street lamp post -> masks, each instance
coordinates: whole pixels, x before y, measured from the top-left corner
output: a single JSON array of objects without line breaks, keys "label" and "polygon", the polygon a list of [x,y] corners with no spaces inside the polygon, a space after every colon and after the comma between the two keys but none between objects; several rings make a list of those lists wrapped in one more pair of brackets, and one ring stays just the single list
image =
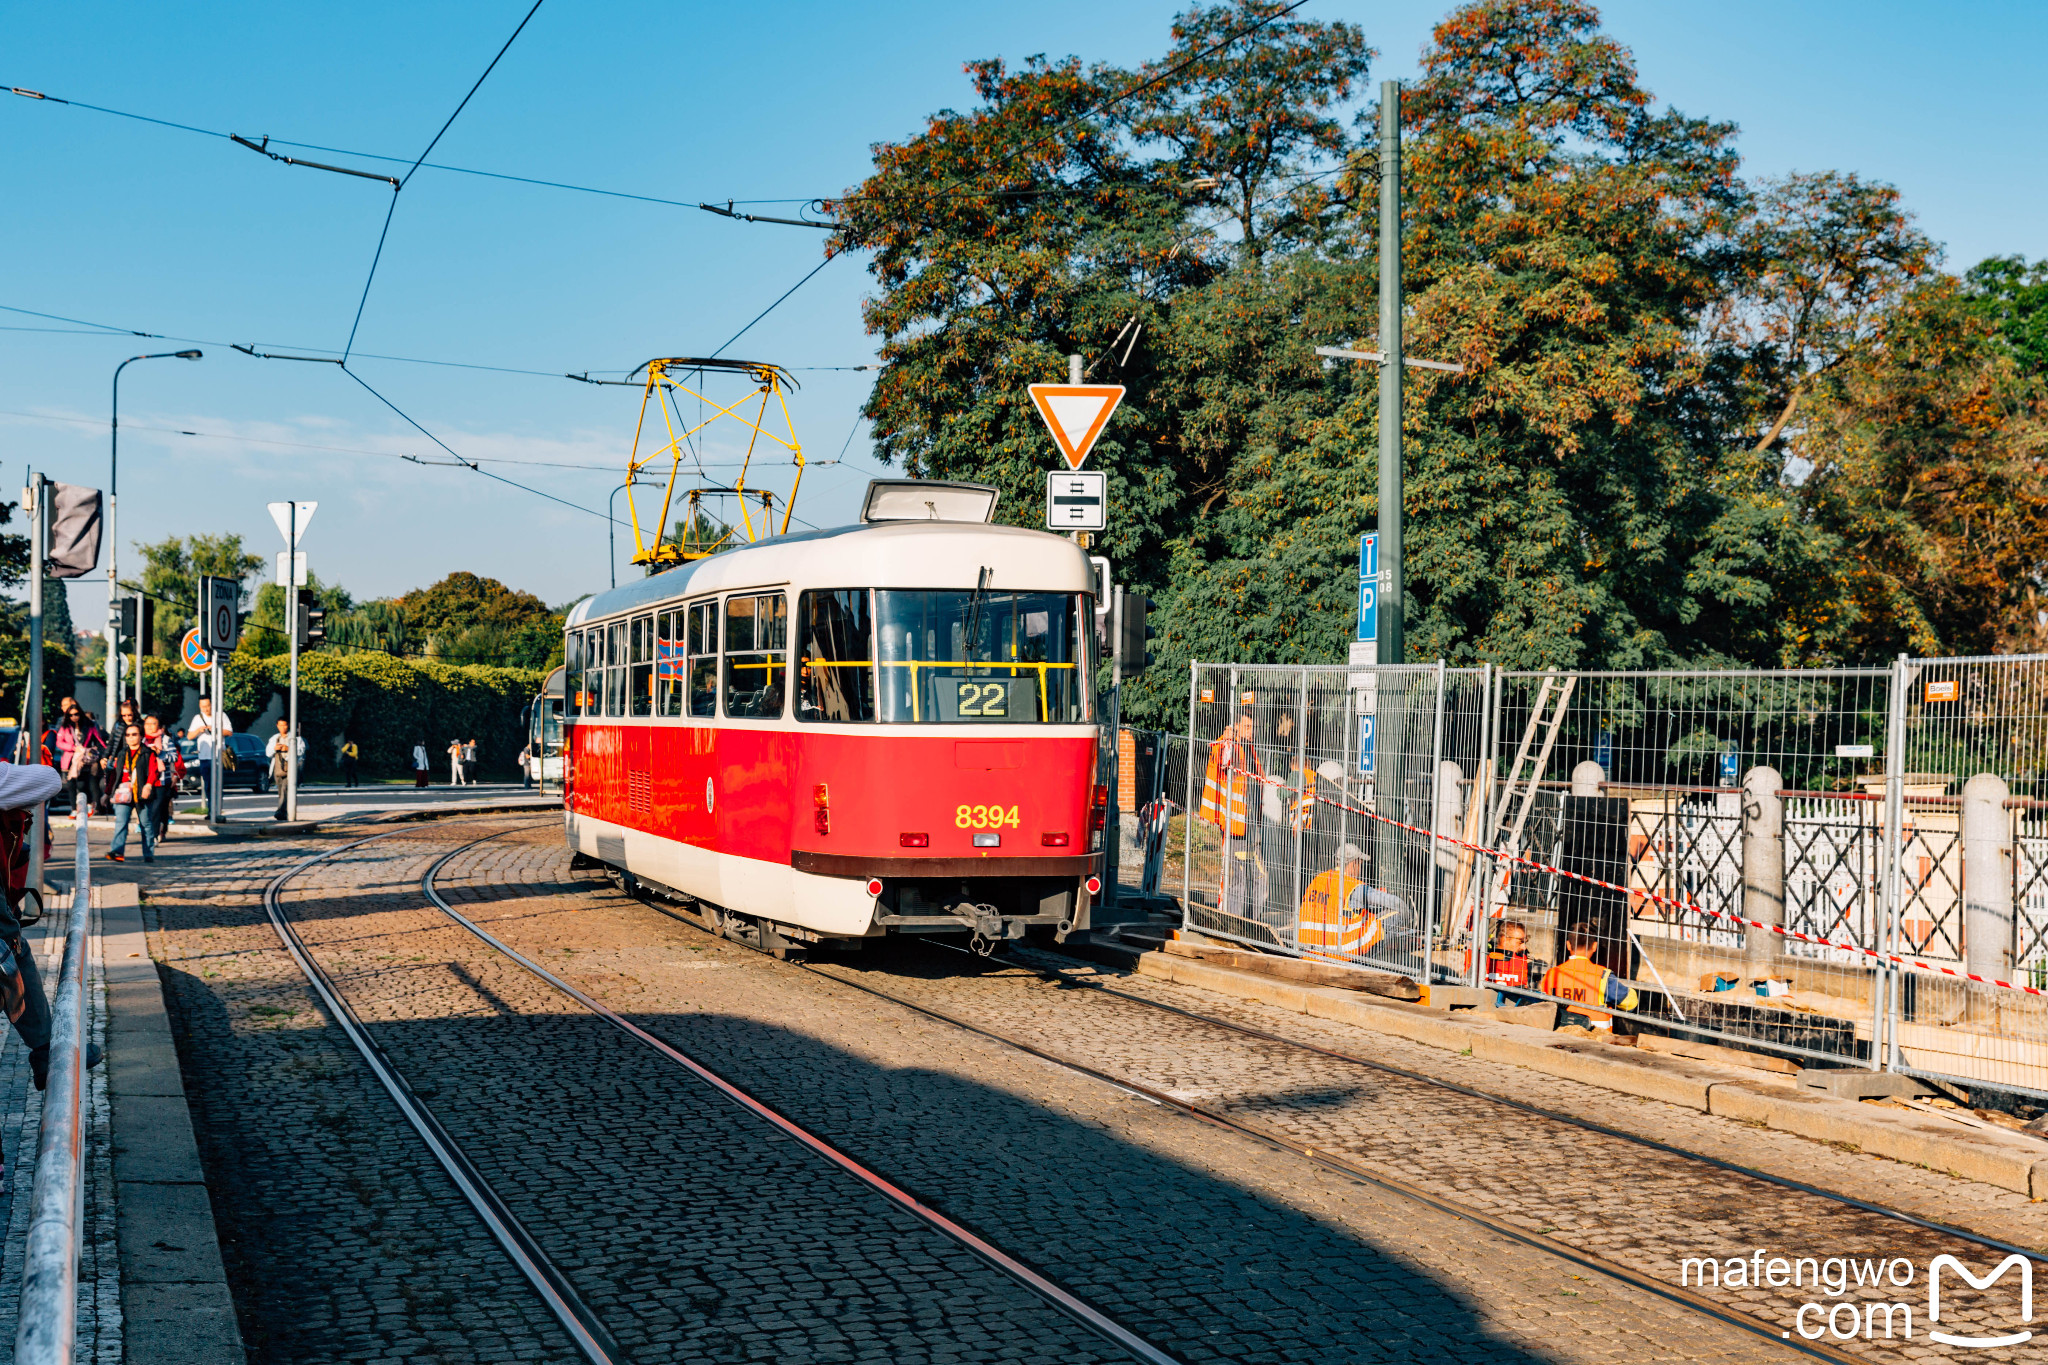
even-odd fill
[{"label": "street lamp post", "polygon": [[[110,433],[110,471],[107,495],[108,585],[109,589],[107,638],[105,719],[110,730],[118,714],[119,595],[117,569],[118,544],[117,531],[118,415],[119,378],[126,365],[135,361],[160,358],[201,359],[203,352],[195,348],[176,352],[138,355],[118,364],[113,376]],[[141,625],[138,614],[138,634]]]}]

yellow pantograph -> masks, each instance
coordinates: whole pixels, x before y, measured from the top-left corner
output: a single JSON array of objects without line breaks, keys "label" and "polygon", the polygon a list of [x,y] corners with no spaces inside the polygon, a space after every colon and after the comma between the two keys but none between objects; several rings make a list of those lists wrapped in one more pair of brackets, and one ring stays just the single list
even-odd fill
[{"label": "yellow pantograph", "polygon": [[[702,558],[726,547],[738,530],[748,543],[787,532],[805,461],[787,407],[786,390],[797,386],[783,368],[760,362],[668,356],[646,362],[643,394],[627,474],[627,496],[635,543],[634,564],[664,565]],[[720,418],[730,418],[750,430],[740,474],[730,486],[702,482],[702,463],[686,443]],[[788,451],[794,470],[788,495],[746,484],[759,441],[764,438]],[[731,403],[722,403],[699,391],[706,373],[744,374],[755,386],[754,391]],[[735,497],[740,511],[739,526],[710,527],[700,516],[700,502],[707,497]],[[663,484],[660,514],[652,522],[652,541],[644,534],[634,489]],[[669,519],[688,460],[700,481],[681,490],[686,502],[680,533],[671,532]],[[677,393],[698,399],[711,413],[692,426],[683,422],[675,400]],[[648,406],[659,410],[663,428],[652,436],[645,431]],[[783,436],[764,426],[772,401],[780,414]],[[669,465],[664,479],[657,465],[665,458]],[[640,474],[650,466],[657,466],[643,482]],[[775,506],[781,502],[780,526],[776,525]],[[757,526],[753,510],[762,513]],[[643,442],[652,447],[643,456]]]}]

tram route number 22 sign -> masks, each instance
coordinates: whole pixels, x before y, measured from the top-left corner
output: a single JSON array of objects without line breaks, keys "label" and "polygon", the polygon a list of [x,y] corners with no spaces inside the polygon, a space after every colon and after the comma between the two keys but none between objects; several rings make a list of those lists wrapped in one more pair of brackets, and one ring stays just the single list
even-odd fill
[{"label": "tram route number 22 sign", "polygon": [[939,675],[934,678],[935,699],[940,720],[945,723],[981,721],[1037,721],[1036,677],[973,677],[957,675]]}]

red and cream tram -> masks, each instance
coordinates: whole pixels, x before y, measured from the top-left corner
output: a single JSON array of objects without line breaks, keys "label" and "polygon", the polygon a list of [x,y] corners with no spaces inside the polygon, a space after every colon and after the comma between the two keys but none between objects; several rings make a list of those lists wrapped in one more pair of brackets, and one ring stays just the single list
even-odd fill
[{"label": "red and cream tram", "polygon": [[1091,662],[1094,581],[1090,561],[1073,542],[1048,533],[987,524],[996,491],[978,486],[902,480],[871,484],[861,525],[783,536],[686,563],[579,603],[567,621],[566,826],[571,849],[657,889],[695,901],[710,922],[764,948],[903,932],[969,932],[986,941],[1022,936],[1028,926],[1084,927],[1096,880],[1100,818]]}]

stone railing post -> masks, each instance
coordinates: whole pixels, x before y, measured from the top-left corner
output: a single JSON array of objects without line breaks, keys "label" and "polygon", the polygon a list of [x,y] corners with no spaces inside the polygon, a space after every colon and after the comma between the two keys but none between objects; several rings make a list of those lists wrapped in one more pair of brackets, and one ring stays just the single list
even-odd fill
[{"label": "stone railing post", "polygon": [[1969,972],[2003,981],[2011,979],[2015,919],[2010,821],[2004,804],[2010,794],[2006,782],[1995,774],[1980,773],[1967,780],[1962,791],[1961,832],[1963,863],[1963,952]]},{"label": "stone railing post", "polygon": [[[1742,914],[1746,920],[1780,928],[1785,926],[1785,846],[1783,797],[1778,796],[1784,782],[1776,768],[1758,765],[1745,775],[1742,797]],[[1768,976],[1783,950],[1779,935],[1753,925],[1744,926],[1745,968],[1752,978]]]}]

